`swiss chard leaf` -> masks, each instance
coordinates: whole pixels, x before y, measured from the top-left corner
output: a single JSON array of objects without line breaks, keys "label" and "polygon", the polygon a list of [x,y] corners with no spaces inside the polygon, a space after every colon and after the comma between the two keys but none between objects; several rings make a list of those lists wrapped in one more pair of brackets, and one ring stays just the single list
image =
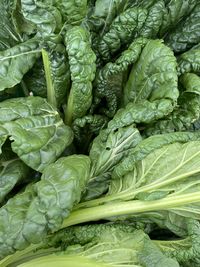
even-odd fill
[{"label": "swiss chard leaf", "polygon": [[170,0],[172,1],[165,1],[165,8],[163,20],[162,25],[160,29],[159,35],[162,36],[168,32],[169,31],[176,27],[176,26],[179,22],[187,17],[193,9],[197,3],[196,0],[188,0],[184,1],[180,0],[179,1],[175,0]]},{"label": "swiss chard leaf", "polygon": [[62,18],[60,13],[56,7],[52,5],[52,1],[50,0],[45,1],[33,0],[21,0],[21,11],[25,19],[29,22],[33,23],[35,26],[35,31],[36,29],[38,35],[47,35],[51,33],[57,32],[61,29],[62,25]]},{"label": "swiss chard leaf", "polygon": [[91,105],[92,101],[92,82],[95,76],[96,68],[95,62],[96,58],[95,54],[92,50],[90,46],[89,32],[81,27],[79,26],[75,26],[67,31],[65,38],[66,49],[68,54],[70,67],[72,84],[68,99],[67,106],[65,112],[65,120],[67,124],[71,124],[74,119],[84,116]]},{"label": "swiss chard leaf", "polygon": [[98,106],[102,99],[106,99],[107,109],[104,107],[103,113],[104,113],[109,117],[113,117],[117,110],[120,104],[121,100],[122,90],[124,83],[124,77],[127,71],[129,66],[137,61],[140,55],[142,50],[148,41],[148,39],[144,38],[139,38],[134,41],[130,45],[127,50],[123,51],[120,56],[115,60],[117,61],[107,63],[103,68],[101,68],[96,77],[95,83],[94,94],[94,98],[93,102],[92,109],[94,109]]},{"label": "swiss chard leaf", "polygon": [[17,98],[4,101],[0,103],[0,119],[2,130],[1,139],[3,144],[8,136],[13,142],[11,143],[12,149],[27,165],[36,170],[42,171],[47,165],[55,161],[65,148],[68,145],[72,142],[73,136],[71,129],[63,123],[63,122],[55,108],[54,108],[43,99],[38,97],[29,97],[25,98]]},{"label": "swiss chard leaf", "polygon": [[184,20],[181,21],[177,26],[174,31],[170,32],[165,39],[166,44],[173,49],[174,52],[177,53],[183,52],[189,49],[193,46],[199,43],[200,39],[199,27],[200,23],[200,4],[198,3],[192,11],[190,15]]},{"label": "swiss chard leaf", "polygon": [[40,243],[48,233],[58,230],[62,223],[63,219],[67,217],[74,205],[80,201],[81,194],[85,188],[86,183],[88,179],[90,166],[90,161],[89,157],[81,155],[74,155],[65,158],[61,158],[57,161],[48,166],[48,168],[44,171],[40,181],[26,188],[25,192],[18,194],[7,202],[0,210],[0,258],[13,253],[17,250],[22,250],[32,243]]},{"label": "swiss chard leaf", "polygon": [[6,88],[10,88],[21,82],[22,79],[24,74],[30,70],[34,64],[36,60],[40,55],[41,49],[39,40],[35,38],[31,39],[30,39],[25,42],[3,51],[0,51],[0,91],[2,91],[6,89]]},{"label": "swiss chard leaf", "polygon": [[61,0],[56,0],[55,3],[56,6],[59,10],[62,16],[63,20],[64,21],[68,24],[76,25],[80,25],[82,21],[86,14],[87,10],[87,0],[67,0],[69,1]]},{"label": "swiss chard leaf", "polygon": [[176,59],[173,54],[172,51],[159,40],[150,40],[143,49],[138,61],[132,68],[127,82],[124,91],[124,102],[125,106],[128,102],[139,103],[144,100],[148,99],[151,103],[156,100],[168,99],[172,101],[172,104],[176,103],[179,93],[177,86],[178,79],[176,70],[177,66]]},{"label": "swiss chard leaf", "polygon": [[22,36],[18,33],[17,32],[12,19],[12,11],[14,3],[14,1],[6,0],[2,0],[0,3],[0,13],[1,17],[0,26],[0,51],[2,51],[9,48],[14,46],[23,40]]},{"label": "swiss chard leaf", "polygon": [[144,134],[148,136],[155,134],[159,134],[169,132],[189,130],[195,121],[199,120],[200,114],[200,77],[195,74],[191,73],[184,73],[180,78],[180,82],[185,90],[181,94],[178,100],[178,107],[168,116],[164,119],[157,122],[149,127],[145,130]]},{"label": "swiss chard leaf", "polygon": [[1,186],[0,195],[0,204],[4,200],[7,194],[18,184],[25,182],[29,173],[30,173],[30,170],[21,160],[17,159],[10,159],[12,160],[5,161],[1,161],[0,164],[0,182]]}]

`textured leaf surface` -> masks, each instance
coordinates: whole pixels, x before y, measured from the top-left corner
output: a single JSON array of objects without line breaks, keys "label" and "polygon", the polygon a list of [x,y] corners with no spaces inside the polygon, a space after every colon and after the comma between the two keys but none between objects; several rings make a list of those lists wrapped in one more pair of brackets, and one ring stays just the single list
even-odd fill
[{"label": "textured leaf surface", "polygon": [[169,33],[167,37],[165,39],[167,45],[172,48],[175,53],[178,53],[183,52],[200,42],[200,34],[199,30],[200,22],[200,4],[198,3],[189,16],[184,20],[178,24],[174,31]]},{"label": "textured leaf surface", "polygon": [[179,94],[177,86],[177,73],[176,68],[177,66],[176,59],[173,54],[172,51],[159,40],[150,40],[146,45],[141,54],[139,59],[135,65],[133,65],[128,81],[124,90],[124,102],[125,106],[128,102],[138,103],[148,98],[151,103],[156,100],[167,99],[171,99],[172,103],[176,103]]},{"label": "textured leaf surface", "polygon": [[37,58],[39,57],[40,53],[40,44],[38,40],[36,39],[30,39],[30,40],[3,51],[0,51],[0,91],[7,89],[5,88],[10,88],[21,82],[22,79],[24,74],[33,66]]},{"label": "textured leaf surface", "polygon": [[0,163],[0,203],[3,201],[6,196],[15,186],[21,182],[23,183],[24,181],[27,177],[29,173],[29,169],[21,160],[17,159],[13,159],[13,160],[4,161]]},{"label": "textured leaf surface", "polygon": [[68,54],[70,67],[72,84],[69,96],[65,115],[66,117],[66,121],[70,124],[75,119],[84,116],[89,108],[91,104],[92,100],[92,82],[95,76],[96,67],[95,63],[96,57],[90,46],[89,34],[86,30],[79,26],[75,26],[68,30],[65,39],[66,49]]},{"label": "textured leaf surface", "polygon": [[6,100],[0,103],[0,121],[4,129],[7,130],[7,136],[13,141],[11,145],[13,150],[27,165],[36,170],[42,171],[47,165],[55,161],[65,148],[68,145],[72,142],[73,135],[70,128],[64,124],[56,110],[45,101],[47,100],[37,97],[29,97],[25,98],[19,98]]},{"label": "textured leaf surface", "polygon": [[35,184],[28,186],[24,193],[19,194],[9,200],[0,210],[0,258],[4,257],[9,254],[13,253],[17,250],[22,250],[32,243],[40,243],[47,234],[59,229],[64,218],[68,216],[73,206],[80,201],[81,194],[84,189],[88,178],[90,166],[90,159],[86,156],[78,155],[74,155],[66,158],[61,158],[56,162],[50,165],[44,172],[39,182]]}]

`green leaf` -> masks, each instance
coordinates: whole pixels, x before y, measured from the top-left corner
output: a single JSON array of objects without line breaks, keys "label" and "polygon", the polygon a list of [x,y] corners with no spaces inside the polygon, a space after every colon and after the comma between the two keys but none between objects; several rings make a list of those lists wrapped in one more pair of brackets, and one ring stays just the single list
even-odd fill
[{"label": "green leaf", "polygon": [[155,2],[148,10],[148,15],[142,28],[140,32],[139,31],[139,36],[150,38],[154,39],[157,35],[159,31],[163,21],[164,11],[165,13],[165,7],[164,2],[163,0],[159,0],[157,1],[153,1]]},{"label": "green leaf", "polygon": [[[129,200],[136,197],[137,193],[137,190],[143,190],[142,184],[143,180],[138,183],[138,189],[135,187],[137,182],[137,177],[140,177],[143,173],[143,162],[149,157],[153,159],[156,151],[161,151],[173,147],[173,144],[183,146],[184,142],[187,145],[196,143],[199,139],[200,133],[180,132],[175,133],[158,135],[147,138],[140,142],[134,147],[130,149],[126,155],[126,157],[122,158],[120,162],[114,166],[114,170],[112,173],[112,178],[111,182],[110,195],[101,198],[88,201],[79,204],[79,207],[86,207],[95,206],[105,202],[108,202],[112,200],[121,199]],[[165,196],[172,191],[160,190],[160,188],[156,188],[149,196],[149,201],[153,199],[157,199],[165,197]],[[148,192],[147,195],[140,195],[141,199],[147,197]],[[157,178],[157,173],[154,178],[152,174],[152,179]],[[170,160],[170,155],[165,161]],[[163,170],[159,166],[158,171]],[[164,169],[161,174],[165,172]],[[147,183],[150,182],[151,178],[150,179]],[[177,149],[179,152],[179,147]],[[190,140],[194,140],[193,142]],[[181,158],[181,151],[180,156]],[[176,162],[173,163],[176,164]]]},{"label": "green leaf", "polygon": [[139,255],[139,259],[141,263],[143,266],[150,267],[157,267],[161,266],[170,267],[179,267],[179,266],[178,262],[174,259],[166,257],[158,248],[158,247],[149,240],[148,239],[145,243],[144,241],[144,245]]},{"label": "green leaf", "polygon": [[180,76],[180,82],[185,90],[181,94],[178,100],[178,107],[168,116],[162,120],[155,123],[146,129],[145,129],[144,133],[146,136],[150,136],[154,134],[159,134],[168,132],[181,131],[187,130],[191,129],[192,124],[199,119],[200,115],[200,77],[195,74],[191,73],[186,73]]},{"label": "green leaf", "polygon": [[29,22],[33,23],[35,26],[35,28],[39,35],[44,35],[48,36],[50,33],[57,32],[61,29],[62,25],[62,20],[61,15],[57,8],[52,5],[52,1],[50,0],[41,1],[37,0],[21,0],[21,11],[25,19]]},{"label": "green leaf", "polygon": [[9,48],[14,46],[23,40],[21,36],[17,32],[14,25],[11,14],[12,14],[12,9],[14,4],[13,2],[15,1],[6,0],[2,0],[0,3],[0,14],[1,18],[0,23],[0,51],[2,51]]},{"label": "green leaf", "polygon": [[23,183],[27,177],[30,171],[29,170],[29,169],[21,160],[17,159],[12,159],[10,160],[4,161],[0,163],[0,182],[1,186],[0,197],[0,203],[3,201],[6,196],[15,186],[16,185],[22,182]]},{"label": "green leaf", "polygon": [[119,105],[121,101],[122,89],[124,82],[124,77],[127,71],[129,66],[137,61],[140,55],[143,48],[149,40],[145,38],[139,38],[134,41],[130,45],[127,50],[123,51],[120,56],[115,60],[117,61],[107,63],[97,74],[95,81],[94,96],[94,101],[92,108],[95,109],[99,104],[102,99],[106,99],[107,103],[107,111],[104,106],[104,112],[107,116],[112,117],[116,112]]},{"label": "green leaf", "polygon": [[38,39],[33,38],[25,42],[3,51],[0,51],[0,91],[2,91],[6,89],[6,88],[10,88],[21,82],[23,76],[27,71],[31,69],[34,64],[36,60],[40,55],[41,50],[40,45],[40,43]]},{"label": "green leaf", "polygon": [[108,129],[102,130],[98,136],[95,139],[91,148],[90,153],[90,157],[92,160],[92,164],[93,164],[91,172],[93,176],[99,175],[111,171],[115,165],[119,162],[128,154],[129,150],[137,145],[141,141],[141,137],[139,131],[132,126],[120,128],[115,131],[109,131]]},{"label": "green leaf", "polygon": [[160,100],[156,100],[152,102],[148,101],[149,100],[144,100],[139,103],[128,103],[125,108],[122,108],[118,110],[114,117],[108,124],[108,128],[113,131],[118,128],[141,123],[148,124],[160,119],[164,117],[174,110],[173,109],[172,101],[168,99],[164,99]]},{"label": "green leaf", "polygon": [[200,132],[177,132],[175,133],[167,133],[165,134],[152,136],[147,138],[142,141],[131,151],[130,152],[128,157],[127,157],[116,166],[113,173],[113,178],[118,178],[122,177],[132,171],[134,167],[134,163],[145,158],[149,154],[154,152],[154,150],[159,149],[167,145],[172,144],[177,142],[180,143],[186,143],[190,141],[195,141],[199,140],[200,136]]},{"label": "green leaf", "polygon": [[166,33],[171,31],[172,29],[176,27],[179,22],[187,17],[191,12],[197,3],[197,1],[195,0],[188,0],[184,1],[180,0],[179,1],[175,0],[170,0],[172,1],[165,1],[166,3],[162,26],[161,26],[159,35],[162,36]]},{"label": "green leaf", "polygon": [[150,40],[143,49],[138,61],[132,68],[127,82],[124,91],[124,102],[125,106],[128,102],[139,103],[147,99],[151,102],[156,100],[160,100],[167,99],[172,101],[172,104],[176,104],[179,93],[177,86],[178,79],[176,70],[177,66],[176,59],[173,54],[172,51],[159,40]]},{"label": "green leaf", "polygon": [[175,30],[170,32],[165,39],[166,44],[173,49],[174,52],[177,53],[183,52],[189,49],[200,42],[200,35],[199,31],[200,19],[200,4],[197,4],[190,14],[186,19],[181,21],[176,27]]},{"label": "green leaf", "polygon": [[200,45],[197,45],[193,47],[193,48],[186,52],[180,55],[180,56],[178,59],[178,70],[179,74],[189,73],[193,73],[200,74]]},{"label": "green leaf", "polygon": [[165,197],[171,194],[180,194],[187,189],[194,187],[198,189],[200,181],[196,175],[193,179],[192,176],[200,172],[200,168],[198,159],[200,151],[200,141],[191,141],[184,144],[176,143],[168,145],[156,150],[152,153],[142,160],[135,163],[133,171],[129,173],[125,176],[118,179],[112,180],[109,194],[112,195],[118,196],[119,199],[137,199],[152,200]]},{"label": "green leaf", "polygon": [[12,141],[12,149],[27,165],[36,170],[41,171],[48,165],[56,160],[66,147],[68,145],[72,142],[73,136],[71,129],[63,123],[57,111],[43,99],[38,97],[27,97],[25,98],[17,98],[4,101],[0,103],[0,120],[3,130],[2,137],[4,141],[9,136]]},{"label": "green leaf", "polygon": [[[89,33],[88,31],[79,26],[75,26],[67,31],[65,38],[66,49],[68,54],[70,67],[72,84],[71,89],[69,94],[67,106],[65,112],[65,119],[67,124],[71,124],[74,119],[84,116],[91,105],[92,101],[92,82],[95,76],[96,68],[95,61],[96,57],[90,46]],[[76,57],[73,56],[76,55]]]},{"label": "green leaf", "polygon": [[44,170],[41,180],[37,183],[27,187],[24,193],[19,194],[9,200],[0,210],[0,258],[13,253],[17,250],[21,250],[27,248],[31,243],[38,244],[43,240],[47,234],[58,230],[62,223],[63,219],[67,217],[74,205],[80,201],[81,194],[84,189],[89,176],[90,160],[87,156],[81,155],[74,155],[65,158],[61,158]]},{"label": "green leaf", "polygon": [[[18,266],[26,266],[39,265],[44,266],[44,264],[48,265],[57,261],[62,264],[67,263],[75,266],[79,266],[81,261],[82,266],[88,267],[105,266],[112,266],[116,267],[123,266],[129,266],[140,267],[144,266],[141,262],[146,262],[145,266],[149,267],[154,267],[158,266],[154,259],[159,256],[159,261],[163,261],[163,263],[170,264],[174,267],[180,266],[176,261],[166,257],[162,253],[159,249],[149,238],[144,232],[140,230],[136,230],[131,233],[127,233],[124,231],[111,226],[103,231],[101,237],[99,236],[94,241],[81,246],[81,245],[70,246],[63,252],[46,256],[43,256],[25,263]],[[147,252],[147,246],[149,249]],[[148,259],[152,259],[149,261]]]},{"label": "green leaf", "polygon": [[99,43],[98,49],[103,60],[109,61],[114,53],[118,50],[119,50],[122,45],[129,44],[137,35],[137,34],[141,29],[146,19],[147,15],[147,10],[140,8],[134,7],[129,9],[128,9],[115,18],[112,23],[108,32],[103,36],[101,41]]},{"label": "green leaf", "polygon": [[87,0],[67,0],[69,1],[61,0],[55,0],[55,4],[56,6],[59,10],[62,16],[64,21],[68,24],[76,25],[80,25],[81,23],[81,22],[85,16],[87,11]]}]

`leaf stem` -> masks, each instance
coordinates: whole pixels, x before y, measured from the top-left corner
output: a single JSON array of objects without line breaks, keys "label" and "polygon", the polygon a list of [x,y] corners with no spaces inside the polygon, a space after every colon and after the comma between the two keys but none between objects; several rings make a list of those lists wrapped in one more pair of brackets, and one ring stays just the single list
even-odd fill
[{"label": "leaf stem", "polygon": [[72,212],[70,216],[66,219],[65,219],[61,228],[64,228],[73,225],[90,221],[95,221],[115,216],[130,215],[135,215],[139,213],[146,212],[162,210],[167,210],[175,208],[179,208],[179,207],[184,205],[193,203],[200,202],[200,192],[196,192],[194,193],[190,193],[177,196],[166,197],[162,199],[151,201],[141,201],[137,200],[129,201],[118,201],[94,207],[76,210]]},{"label": "leaf stem", "polygon": [[57,107],[57,103],[56,99],[55,92],[52,80],[51,73],[51,69],[50,62],[48,54],[46,50],[42,49],[42,54],[43,62],[45,73],[46,82],[47,86],[47,101],[52,105],[55,107]]}]

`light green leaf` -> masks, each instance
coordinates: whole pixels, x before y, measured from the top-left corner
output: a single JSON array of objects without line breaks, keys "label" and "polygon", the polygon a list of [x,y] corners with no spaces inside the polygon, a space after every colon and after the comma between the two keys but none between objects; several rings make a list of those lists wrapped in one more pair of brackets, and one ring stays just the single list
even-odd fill
[{"label": "light green leaf", "polygon": [[17,98],[4,101],[0,103],[0,121],[4,131],[1,136],[4,140],[6,130],[8,135],[13,142],[11,143],[12,149],[27,165],[36,170],[42,171],[49,164],[55,161],[65,148],[68,145],[72,142],[73,136],[71,129],[64,124],[57,111],[43,99],[38,97],[28,97],[24,98]]},{"label": "light green leaf", "polygon": [[31,69],[34,64],[36,60],[40,55],[41,49],[39,40],[38,40],[34,38],[25,42],[3,51],[0,51],[0,91],[2,91],[6,89],[6,88],[10,88],[21,82],[22,79],[24,74],[30,69]]},{"label": "light green leaf", "polygon": [[61,15],[57,8],[52,4],[52,0],[47,0],[43,1],[37,0],[21,0],[21,11],[25,19],[29,22],[33,23],[39,35],[44,35],[48,36],[50,33],[57,32],[61,29],[62,25],[62,20]]},{"label": "light green leaf", "polygon": [[90,161],[89,157],[82,155],[74,155],[65,158],[61,158],[57,161],[49,166],[45,169],[40,181],[35,184],[29,185],[23,193],[17,195],[9,200],[0,210],[0,258],[4,257],[15,252],[15,251],[24,249],[33,243],[36,244],[40,243],[48,234],[57,230],[61,227],[62,222],[69,214],[74,205],[76,205],[80,200],[81,194],[85,188],[89,175],[90,165]]},{"label": "light green leaf", "polygon": [[176,103],[179,93],[177,86],[178,79],[176,70],[177,66],[176,59],[173,54],[172,51],[159,40],[150,40],[146,45],[140,55],[139,59],[136,64],[132,68],[126,86],[124,90],[124,102],[125,106],[128,102],[139,103],[147,99],[151,102],[156,100],[160,100],[167,99],[172,101],[172,105]]}]

